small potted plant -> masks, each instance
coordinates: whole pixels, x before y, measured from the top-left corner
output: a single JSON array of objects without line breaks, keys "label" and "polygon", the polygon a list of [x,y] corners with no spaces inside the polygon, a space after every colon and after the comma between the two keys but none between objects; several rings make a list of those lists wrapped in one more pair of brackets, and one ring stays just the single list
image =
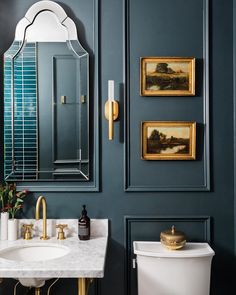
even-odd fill
[{"label": "small potted plant", "polygon": [[1,240],[7,240],[8,231],[7,230],[8,226],[8,222],[9,216],[8,210],[6,206],[7,200],[8,200],[9,186],[8,184],[1,184],[0,189],[1,208]]},{"label": "small potted plant", "polygon": [[16,186],[15,184],[11,184],[5,183],[7,184],[2,184],[0,187],[0,195],[2,208],[1,219],[1,239],[6,241],[7,237],[9,240],[13,240],[17,239],[17,233],[18,223],[17,219],[15,219],[16,214],[23,206],[23,202],[24,202],[23,198],[26,196],[27,192],[28,191],[24,190],[19,192],[16,191]]}]

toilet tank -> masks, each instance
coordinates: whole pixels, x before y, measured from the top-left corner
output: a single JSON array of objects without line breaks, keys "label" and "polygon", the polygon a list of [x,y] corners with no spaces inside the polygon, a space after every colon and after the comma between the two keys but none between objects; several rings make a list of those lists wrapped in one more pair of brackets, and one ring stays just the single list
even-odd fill
[{"label": "toilet tank", "polygon": [[138,295],[209,295],[210,289],[211,261],[215,253],[207,243],[187,243],[182,249],[174,251],[169,250],[163,247],[160,242],[149,242],[133,241],[134,252],[137,257],[138,279]]}]

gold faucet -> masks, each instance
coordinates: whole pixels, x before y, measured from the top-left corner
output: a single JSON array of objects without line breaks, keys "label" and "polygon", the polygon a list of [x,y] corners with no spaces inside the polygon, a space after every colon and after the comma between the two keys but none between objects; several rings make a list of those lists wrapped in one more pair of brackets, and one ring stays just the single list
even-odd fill
[{"label": "gold faucet", "polygon": [[32,232],[33,224],[23,224],[24,233],[23,235],[23,239],[28,240],[32,239]]},{"label": "gold faucet", "polygon": [[46,240],[50,238],[47,235],[47,224],[46,209],[47,211],[46,199],[42,196],[40,196],[37,201],[36,206],[36,210],[35,219],[38,220],[39,220],[40,206],[42,202],[43,210],[43,234],[41,238],[42,240]]}]

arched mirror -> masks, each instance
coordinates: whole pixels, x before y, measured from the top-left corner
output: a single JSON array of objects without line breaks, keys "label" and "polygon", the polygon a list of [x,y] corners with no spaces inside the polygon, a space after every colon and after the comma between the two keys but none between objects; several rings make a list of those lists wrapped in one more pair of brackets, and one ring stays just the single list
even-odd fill
[{"label": "arched mirror", "polygon": [[27,12],[25,16],[17,25],[15,39],[11,46],[4,55],[4,109],[5,181],[90,181],[89,170],[89,54],[78,41],[76,27],[74,23],[66,14],[60,5],[51,1],[41,1],[34,4]]}]

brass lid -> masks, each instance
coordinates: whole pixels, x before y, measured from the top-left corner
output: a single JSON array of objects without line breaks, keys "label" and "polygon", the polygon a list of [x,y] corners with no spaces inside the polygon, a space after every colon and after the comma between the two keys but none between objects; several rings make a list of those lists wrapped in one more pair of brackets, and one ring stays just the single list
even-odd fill
[{"label": "brass lid", "polygon": [[171,229],[161,232],[160,237],[161,242],[164,246],[168,248],[168,249],[175,250],[182,248],[185,245],[186,241],[186,237],[184,233],[180,231],[176,231],[174,224]]}]

